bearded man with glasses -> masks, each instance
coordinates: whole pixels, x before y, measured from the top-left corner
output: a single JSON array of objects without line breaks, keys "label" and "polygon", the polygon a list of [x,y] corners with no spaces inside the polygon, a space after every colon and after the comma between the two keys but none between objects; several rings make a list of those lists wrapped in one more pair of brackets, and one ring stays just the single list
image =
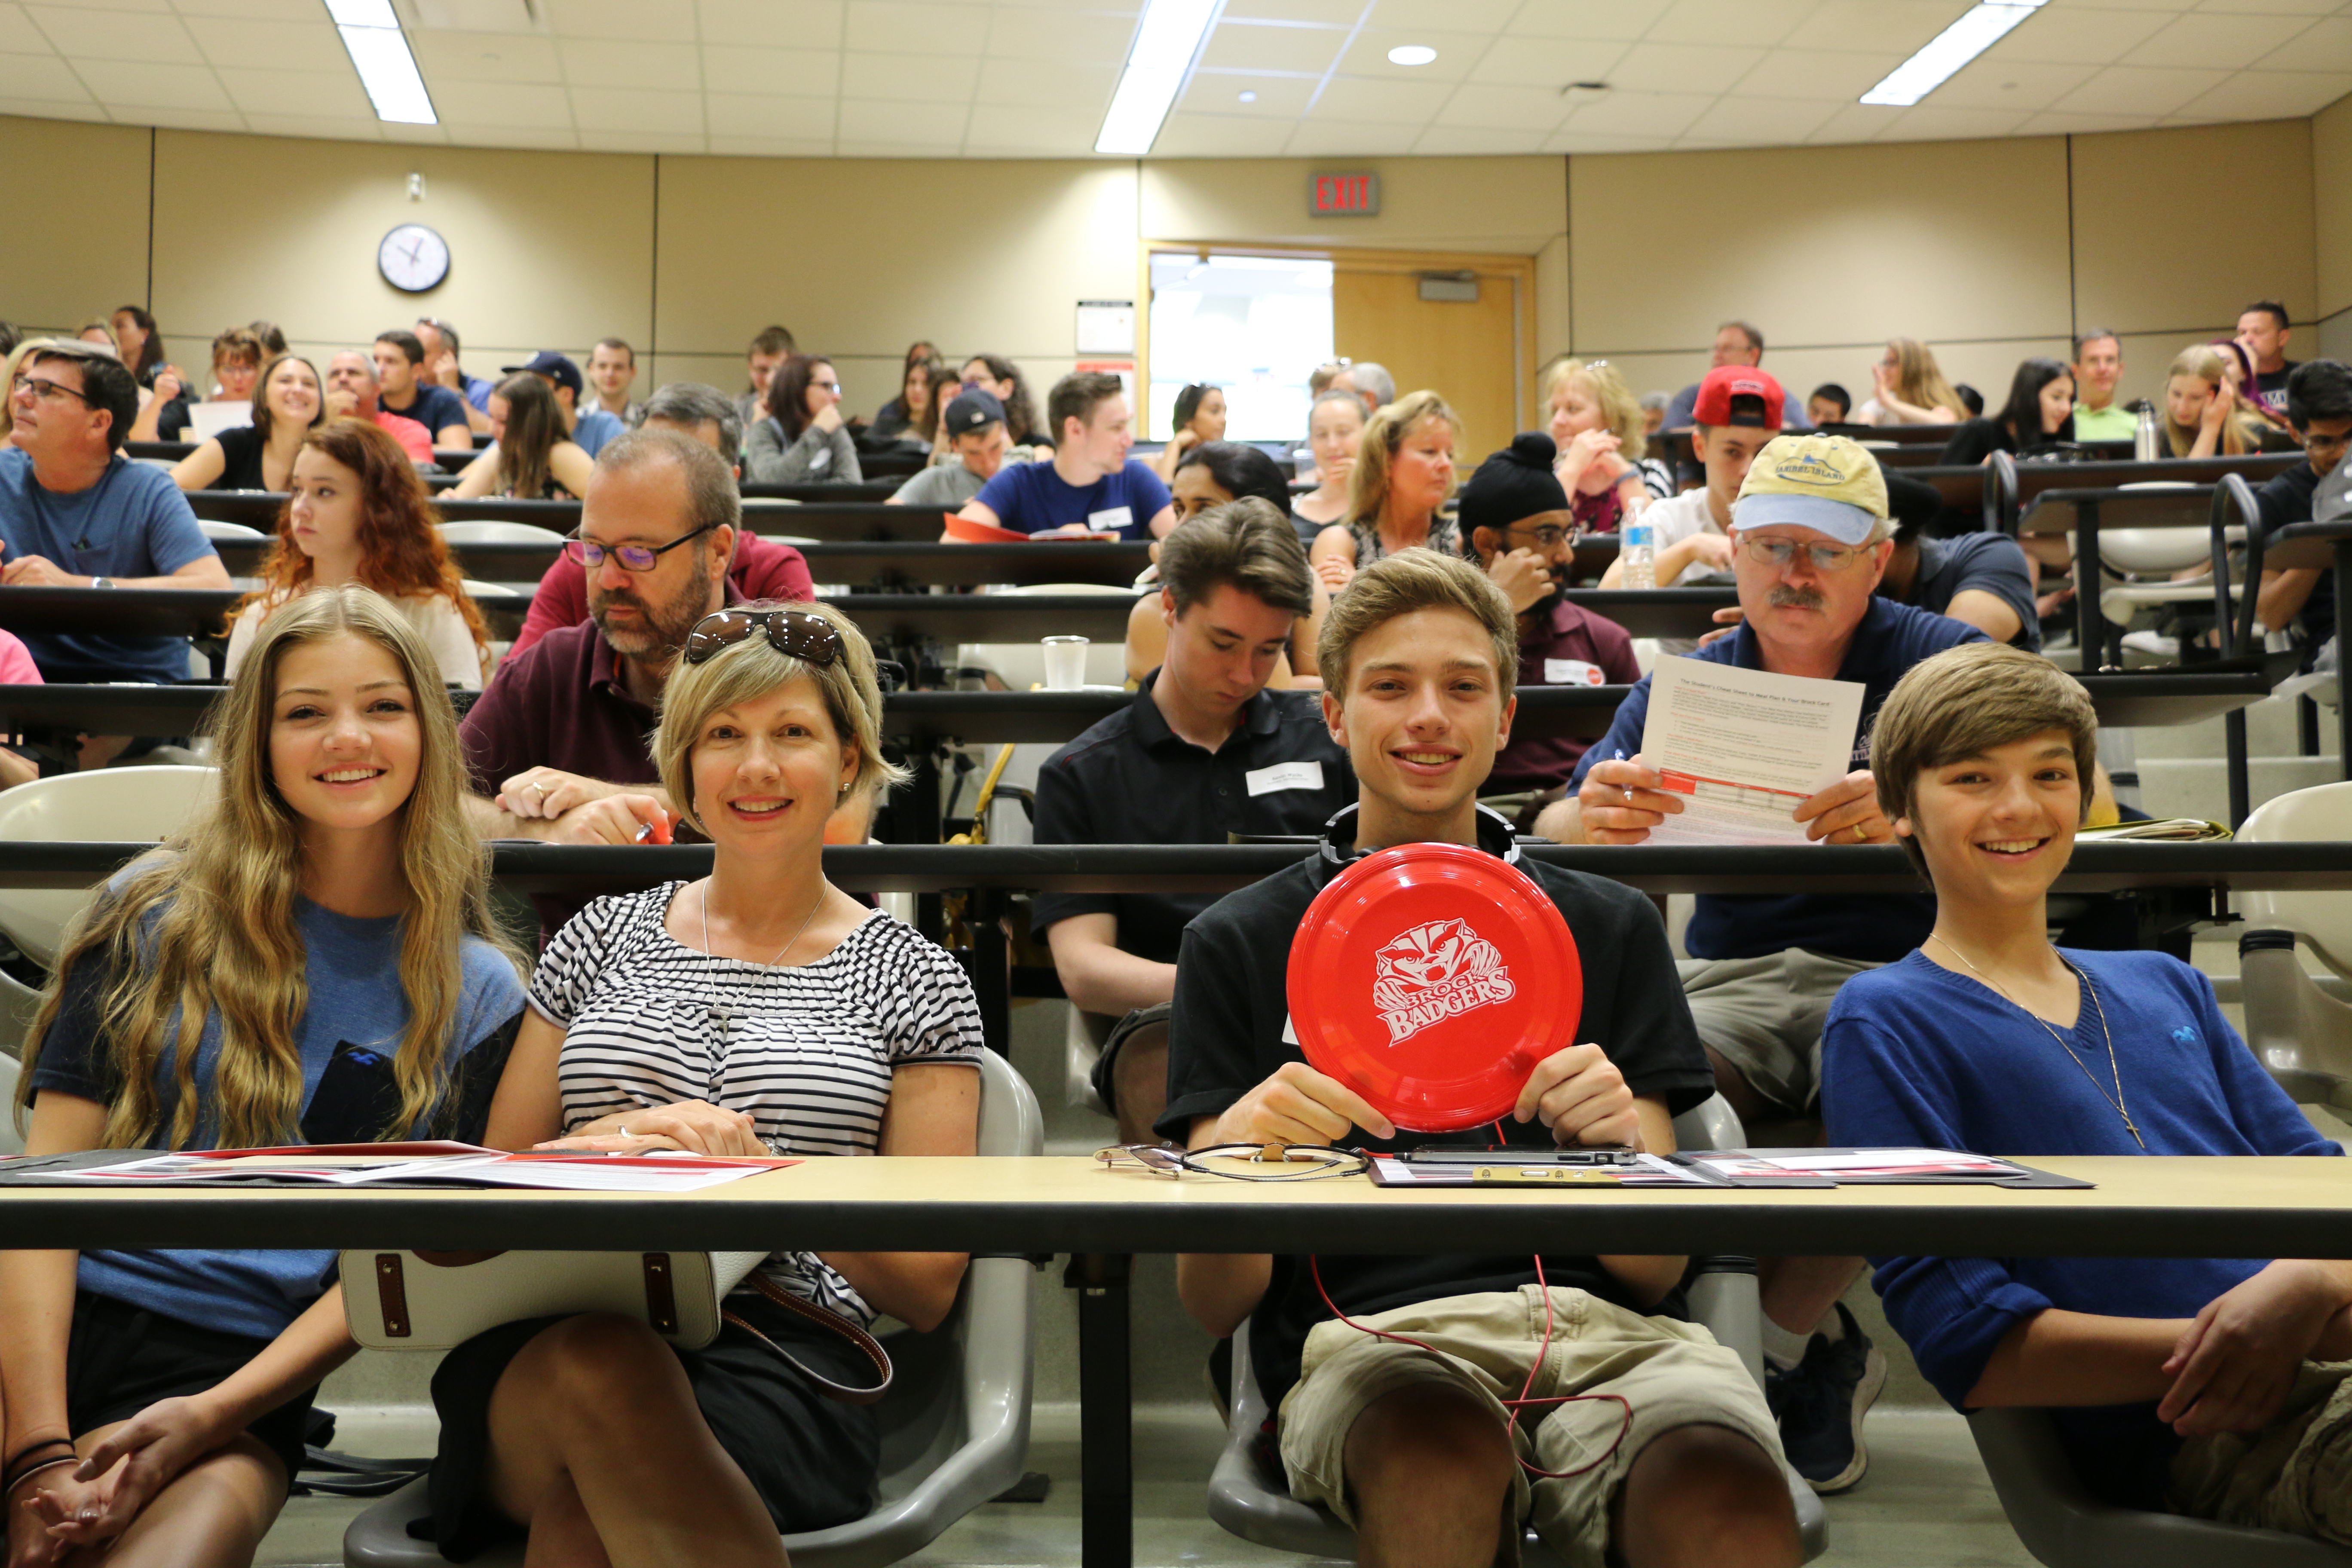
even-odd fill
[{"label": "bearded man with glasses", "polygon": [[[1732,563],[1743,619],[1737,630],[1690,657],[1786,676],[1858,682],[1864,691],[1848,774],[1794,809],[1810,839],[1838,845],[1893,844],[1869,766],[1868,737],[1877,710],[1913,665],[1952,646],[1988,639],[1975,627],[1875,594],[1895,549],[1885,477],[1869,451],[1843,437],[1780,435],[1754,457],[1731,512]],[[1905,957],[1925,939],[1936,918],[1931,895],[1700,895],[1696,900],[1678,973],[1719,1087],[1759,1145],[1817,1142],[1822,1031],[1839,986],[1852,975]],[[1885,1364],[1838,1300],[1861,1269],[1861,1258],[1771,1258],[1761,1262],[1769,1392],[1790,1462],[1821,1492],[1844,1491],[1859,1482],[1867,1465],[1861,1417],[1882,1386]],[[1537,831],[1564,843],[1638,844],[1682,804],[1640,754],[1651,689],[1645,677],[1619,709],[1610,733],[1586,753],[1571,781],[1571,795],[1544,812]]]}]

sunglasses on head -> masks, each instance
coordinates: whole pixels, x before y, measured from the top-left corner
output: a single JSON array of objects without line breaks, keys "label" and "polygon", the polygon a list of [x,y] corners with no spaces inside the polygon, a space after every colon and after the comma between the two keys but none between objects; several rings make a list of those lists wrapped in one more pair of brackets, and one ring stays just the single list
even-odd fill
[{"label": "sunglasses on head", "polygon": [[772,647],[788,656],[818,667],[830,667],[843,653],[843,642],[836,628],[825,618],[806,611],[785,609],[725,609],[704,616],[690,631],[683,653],[688,664],[699,664],[763,630]]}]

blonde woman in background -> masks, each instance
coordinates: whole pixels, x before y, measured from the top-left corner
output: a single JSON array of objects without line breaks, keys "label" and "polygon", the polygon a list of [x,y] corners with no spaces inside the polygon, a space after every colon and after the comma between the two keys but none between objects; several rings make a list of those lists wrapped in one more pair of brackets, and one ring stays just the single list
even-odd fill
[{"label": "blonde woman in background", "polygon": [[2234,401],[2228,385],[2224,355],[2213,344],[2196,344],[2181,350],[2168,367],[2163,404],[2162,430],[2169,456],[2178,458],[2243,454],[2252,449],[2242,420],[2231,417]]},{"label": "blonde woman in background", "polygon": [[[35,354],[54,346],[57,340],[47,336],[25,339],[9,352],[5,362],[5,374],[0,374],[0,388],[12,387],[23,363]],[[0,443],[5,443],[13,429],[13,396],[0,397]]]},{"label": "blonde woman in background", "polygon": [[1358,570],[1390,554],[1421,545],[1458,555],[1461,544],[1455,521],[1438,513],[1452,494],[1455,477],[1454,451],[1462,434],[1459,419],[1437,392],[1424,390],[1409,393],[1380,409],[1366,423],[1349,479],[1347,521],[1323,529],[1308,551],[1318,580],[1335,592],[1345,586]]},{"label": "blonde woman in background", "polygon": [[1308,524],[1325,527],[1342,522],[1349,516],[1348,502],[1349,485],[1366,421],[1362,402],[1352,390],[1334,386],[1316,395],[1310,406],[1309,444],[1315,458],[1318,488],[1295,499],[1290,506],[1295,517]]},{"label": "blonde woman in background", "polygon": [[1558,453],[1553,470],[1570,497],[1571,515],[1580,531],[1613,531],[1625,514],[1672,490],[1672,476],[1660,465],[1644,465],[1647,444],[1644,415],[1637,396],[1606,360],[1587,362],[1571,357],[1559,360],[1547,374],[1544,388],[1550,432]]},{"label": "blonde woman in background", "polygon": [[1969,416],[1958,393],[1941,371],[1931,350],[1916,339],[1899,337],[1889,340],[1882,359],[1872,368],[1875,393],[1854,412],[1855,423],[1881,426],[1961,424]]}]

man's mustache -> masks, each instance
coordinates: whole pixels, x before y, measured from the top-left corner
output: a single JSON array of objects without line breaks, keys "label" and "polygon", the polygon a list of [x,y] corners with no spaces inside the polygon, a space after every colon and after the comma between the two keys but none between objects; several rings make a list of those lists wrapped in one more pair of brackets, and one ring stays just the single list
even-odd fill
[{"label": "man's mustache", "polygon": [[1823,607],[1824,598],[1817,588],[1780,584],[1770,589],[1768,601],[1770,606],[1818,610]]}]

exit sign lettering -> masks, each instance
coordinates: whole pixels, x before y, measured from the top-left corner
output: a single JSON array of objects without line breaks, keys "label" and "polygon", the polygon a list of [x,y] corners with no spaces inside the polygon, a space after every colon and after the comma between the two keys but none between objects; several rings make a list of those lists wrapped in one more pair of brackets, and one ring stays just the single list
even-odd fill
[{"label": "exit sign lettering", "polygon": [[1380,210],[1380,177],[1376,173],[1318,174],[1312,177],[1310,187],[1310,216],[1376,216]]}]

